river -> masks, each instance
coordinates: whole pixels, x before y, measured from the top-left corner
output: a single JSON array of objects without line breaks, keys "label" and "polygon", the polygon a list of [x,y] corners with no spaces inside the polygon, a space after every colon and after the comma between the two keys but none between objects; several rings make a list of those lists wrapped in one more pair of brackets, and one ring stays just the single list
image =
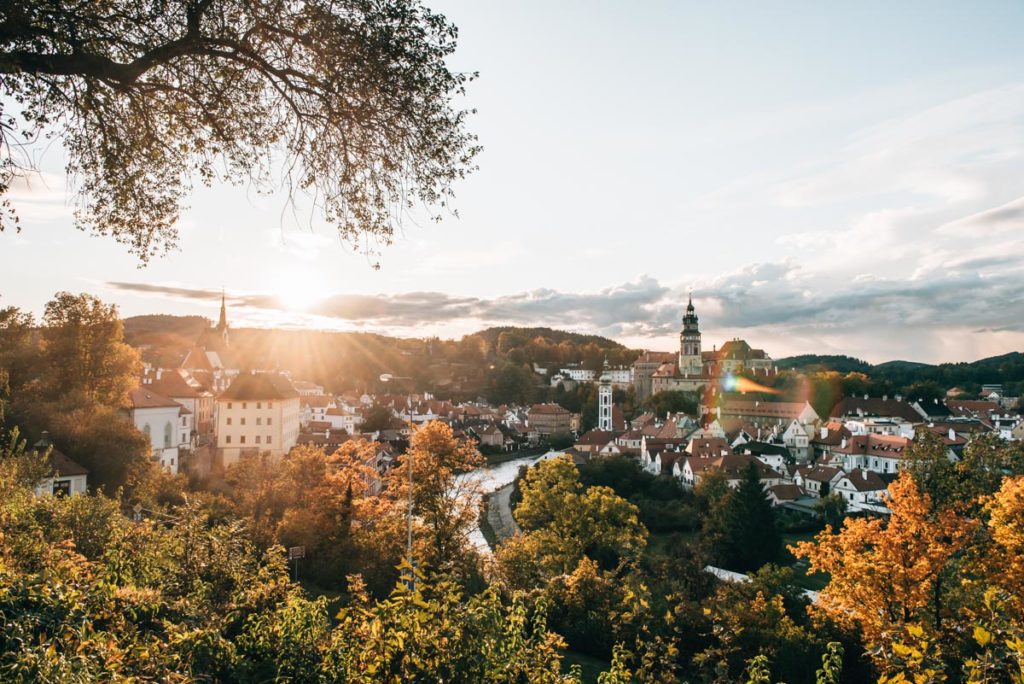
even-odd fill
[{"label": "river", "polygon": [[[497,464],[484,466],[459,476],[458,480],[462,481],[473,479],[479,481],[479,489],[481,493],[489,493],[514,481],[520,467],[524,465],[532,465],[543,459],[549,458],[562,452],[551,451],[542,455],[533,455],[515,459]],[[470,536],[471,542],[480,550],[489,553],[490,549],[478,526],[474,526]]]}]

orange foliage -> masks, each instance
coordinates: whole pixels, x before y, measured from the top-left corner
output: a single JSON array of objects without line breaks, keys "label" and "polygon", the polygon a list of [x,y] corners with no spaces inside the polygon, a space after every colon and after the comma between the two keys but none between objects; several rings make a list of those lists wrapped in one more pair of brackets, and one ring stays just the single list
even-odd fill
[{"label": "orange foliage", "polygon": [[828,528],[813,542],[801,542],[793,550],[797,557],[809,559],[812,571],[830,573],[831,579],[814,608],[838,623],[858,627],[869,645],[884,644],[911,622],[924,623],[926,619],[937,624],[944,608],[942,604],[944,587],[939,582],[940,575],[951,559],[967,546],[975,522],[959,517],[951,510],[934,510],[929,495],[920,493],[910,473],[904,473],[889,487],[891,516],[889,520],[857,518],[848,518],[838,535]]}]

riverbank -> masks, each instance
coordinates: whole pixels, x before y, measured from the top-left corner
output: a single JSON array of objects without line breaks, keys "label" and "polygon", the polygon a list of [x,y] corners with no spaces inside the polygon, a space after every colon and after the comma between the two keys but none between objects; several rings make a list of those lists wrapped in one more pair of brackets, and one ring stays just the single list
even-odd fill
[{"label": "riverbank", "polygon": [[491,493],[487,500],[487,522],[494,536],[494,542],[487,540],[492,548],[498,543],[503,542],[518,533],[520,529],[513,516],[510,499],[514,488],[514,483],[509,483]]}]

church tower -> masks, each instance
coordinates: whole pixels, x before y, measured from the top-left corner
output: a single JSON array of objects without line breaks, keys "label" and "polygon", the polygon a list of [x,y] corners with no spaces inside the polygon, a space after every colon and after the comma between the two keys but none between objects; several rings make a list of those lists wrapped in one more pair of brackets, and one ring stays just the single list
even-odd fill
[{"label": "church tower", "polygon": [[611,383],[611,378],[606,371],[607,363],[605,361],[605,368],[602,372],[599,381],[598,410],[598,430],[611,432],[613,429],[612,410],[613,396],[613,391]]},{"label": "church tower", "polygon": [[229,343],[229,332],[226,315],[226,298],[222,289],[222,300],[218,324],[215,329],[220,336],[224,346],[227,347]]},{"label": "church tower", "polygon": [[691,293],[682,322],[682,328],[680,335],[679,373],[686,375],[700,375],[703,369],[701,350],[701,334],[699,330],[698,317],[696,316]]}]

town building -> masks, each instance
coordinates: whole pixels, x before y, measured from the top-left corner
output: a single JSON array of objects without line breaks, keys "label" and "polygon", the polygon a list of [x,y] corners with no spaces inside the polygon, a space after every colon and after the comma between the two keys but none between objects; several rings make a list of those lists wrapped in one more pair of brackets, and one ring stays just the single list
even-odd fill
[{"label": "town building", "polygon": [[551,403],[544,403],[532,405],[528,411],[528,424],[542,436],[547,436],[552,434],[567,433],[572,432],[572,412],[557,404]]},{"label": "town building", "polygon": [[288,378],[278,373],[245,373],[237,376],[217,400],[217,452],[224,467],[235,464],[242,455],[268,454],[271,458],[279,459],[297,443],[300,426],[300,398]]},{"label": "town building", "polygon": [[87,493],[88,483],[88,470],[68,457],[55,447],[49,437],[49,433],[44,431],[40,440],[33,445],[34,450],[38,453],[47,455],[47,462],[52,475],[44,479],[36,486],[35,492],[37,496],[53,495],[58,496],[67,496]]},{"label": "town building", "polygon": [[190,449],[194,415],[186,408],[173,399],[159,394],[143,385],[132,390],[128,394],[129,416],[131,423],[149,439],[151,450],[151,457],[172,474],[177,474],[180,464],[181,451]]}]

